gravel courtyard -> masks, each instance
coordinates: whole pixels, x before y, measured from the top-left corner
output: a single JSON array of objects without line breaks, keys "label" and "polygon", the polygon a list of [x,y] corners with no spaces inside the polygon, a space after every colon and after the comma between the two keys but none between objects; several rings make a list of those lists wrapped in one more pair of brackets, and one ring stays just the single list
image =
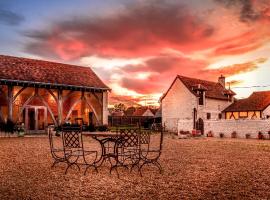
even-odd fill
[{"label": "gravel courtyard", "polygon": [[[109,175],[109,165],[106,164],[100,168],[98,173],[90,169],[85,177],[82,170],[80,172],[75,168],[71,168],[67,175],[64,175],[65,165],[61,163],[51,170],[52,162],[49,149],[48,138],[44,137],[6,138],[0,138],[0,199],[270,199],[270,141],[266,141],[239,139],[222,139],[212,138],[190,139],[181,140],[175,139],[166,134],[164,141],[164,146],[163,153],[161,157],[161,164],[164,170],[164,174],[159,174],[157,170],[150,166],[145,167],[143,171],[144,176],[140,177],[136,170],[131,173],[124,169],[120,170],[120,179],[118,179],[115,173]],[[91,145],[96,145],[90,139],[85,141]]]}]

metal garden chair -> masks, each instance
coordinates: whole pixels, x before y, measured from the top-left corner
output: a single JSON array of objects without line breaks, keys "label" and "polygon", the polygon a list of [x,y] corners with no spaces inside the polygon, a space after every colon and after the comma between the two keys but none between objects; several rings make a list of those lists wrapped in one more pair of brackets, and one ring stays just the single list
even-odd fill
[{"label": "metal garden chair", "polygon": [[57,163],[67,162],[66,161],[66,157],[68,156],[68,152],[65,153],[67,154],[65,157],[64,152],[64,151],[63,147],[55,147],[53,136],[53,133],[51,129],[49,129],[48,132],[49,141],[50,147],[51,155],[54,161],[51,167],[53,168]]},{"label": "metal garden chair", "polygon": [[[84,149],[83,138],[81,128],[74,128],[70,129],[63,129],[62,132],[62,136],[64,152],[64,156],[66,160],[68,166],[67,167],[65,173],[66,174],[69,168],[74,165],[80,170],[80,165],[85,165],[86,167],[84,172],[84,176],[85,175],[89,167],[93,167],[97,172],[96,159],[97,161],[97,151],[92,151],[86,150]],[[90,155],[94,155],[94,159],[89,163],[85,157]]]},{"label": "metal garden chair", "polygon": [[162,152],[163,138],[164,137],[163,128],[161,127],[162,128],[158,130],[158,132],[160,135],[159,140],[159,144],[157,148],[152,148],[150,145],[150,133],[152,132],[147,131],[143,131],[141,132],[140,143],[140,160],[142,163],[139,168],[140,175],[142,176],[142,168],[146,165],[152,164],[158,168],[160,173],[162,173],[162,168],[159,162],[159,158],[160,158]]},{"label": "metal garden chair", "polygon": [[119,133],[118,139],[115,141],[114,154],[113,158],[114,158],[116,162],[111,166],[110,173],[111,173],[113,169],[115,169],[118,177],[119,179],[118,167],[124,167],[128,169],[128,166],[132,166],[137,164],[139,161],[139,135],[140,129],[135,128],[137,129],[121,129]]}]

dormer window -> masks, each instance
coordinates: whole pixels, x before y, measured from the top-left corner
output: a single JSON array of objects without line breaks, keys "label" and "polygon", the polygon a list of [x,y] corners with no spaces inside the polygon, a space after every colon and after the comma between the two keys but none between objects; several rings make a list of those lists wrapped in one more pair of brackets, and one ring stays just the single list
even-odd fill
[{"label": "dormer window", "polygon": [[199,100],[199,105],[204,105],[204,101],[205,91],[208,89],[201,84],[196,84],[198,85],[194,85],[192,88],[195,93],[196,93]]}]

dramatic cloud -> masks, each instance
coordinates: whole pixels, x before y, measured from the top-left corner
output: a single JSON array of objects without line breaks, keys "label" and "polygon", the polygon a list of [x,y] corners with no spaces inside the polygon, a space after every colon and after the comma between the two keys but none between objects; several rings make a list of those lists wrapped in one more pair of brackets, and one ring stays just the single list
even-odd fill
[{"label": "dramatic cloud", "polygon": [[47,27],[46,30],[24,32],[24,35],[34,40],[26,46],[26,51],[37,55],[59,57],[63,59],[74,59],[88,55],[94,55],[110,57],[142,57],[155,55],[160,53],[163,49],[168,47],[179,50],[183,52],[191,52],[211,45],[209,38],[213,35],[214,29],[198,16],[193,15],[187,7],[179,3],[166,3],[162,1],[157,1],[141,2],[143,1],[128,5],[125,9],[120,10],[114,14],[108,15],[101,17],[77,17],[72,20],[64,20],[54,23],[51,27]]},{"label": "dramatic cloud", "polygon": [[[189,76],[198,76],[197,72],[205,68],[209,64],[203,60],[195,60],[188,58],[180,56],[172,55],[161,55],[159,56],[153,57],[145,61],[144,64],[138,65],[128,65],[122,69],[125,74],[124,78],[123,78],[121,83],[122,87],[129,88],[127,89],[133,90],[141,94],[155,93],[164,91],[175,77],[178,74]],[[151,73],[146,79],[140,79],[136,78],[136,74],[145,73],[147,72]]]},{"label": "dramatic cloud", "polygon": [[[258,1],[250,0],[215,0],[215,1],[224,5],[228,8],[235,8],[239,10],[239,16],[241,21],[246,22],[250,22],[258,20],[264,17],[265,12],[264,12],[266,8],[264,6],[262,11],[261,9],[260,9],[253,4],[259,4],[261,3],[263,5],[268,3],[268,7],[269,6],[269,2],[268,0],[264,1],[262,0]],[[261,5],[256,5],[259,6]]]},{"label": "dramatic cloud", "polygon": [[211,77],[213,78],[218,76],[222,74],[223,75],[226,77],[232,76],[234,75],[241,74],[254,71],[254,70],[258,69],[258,64],[261,64],[266,62],[268,60],[265,58],[261,58],[254,61],[238,64],[230,65],[232,66],[227,66],[216,69],[207,69],[201,70],[201,73],[204,74],[210,74],[210,75],[209,79]]},{"label": "dramatic cloud", "polygon": [[3,9],[0,8],[0,24],[3,24],[13,26],[19,25],[20,23],[24,21],[24,17],[22,15],[15,13],[14,12],[9,10]]}]

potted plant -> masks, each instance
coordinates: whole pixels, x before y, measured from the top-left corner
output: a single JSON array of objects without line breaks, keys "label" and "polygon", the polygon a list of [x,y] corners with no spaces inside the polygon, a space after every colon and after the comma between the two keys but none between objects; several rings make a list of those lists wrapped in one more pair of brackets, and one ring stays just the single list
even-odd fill
[{"label": "potted plant", "polygon": [[264,136],[262,132],[260,130],[258,133],[258,139],[264,139]]},{"label": "potted plant", "polygon": [[213,133],[214,132],[210,131],[207,133],[207,137],[213,137]]},{"label": "potted plant", "polygon": [[224,133],[219,133],[220,138],[224,138]]},{"label": "potted plant", "polygon": [[237,132],[235,131],[234,130],[231,134],[231,138],[237,138]]},{"label": "potted plant", "polygon": [[250,134],[248,133],[244,136],[246,136],[246,139],[250,139]]},{"label": "potted plant", "polygon": [[18,137],[24,137],[25,133],[24,123],[20,124],[22,125],[17,126],[17,133]]},{"label": "potted plant", "polygon": [[55,136],[59,137],[60,135],[61,130],[61,126],[56,126],[54,130],[55,130]]}]

